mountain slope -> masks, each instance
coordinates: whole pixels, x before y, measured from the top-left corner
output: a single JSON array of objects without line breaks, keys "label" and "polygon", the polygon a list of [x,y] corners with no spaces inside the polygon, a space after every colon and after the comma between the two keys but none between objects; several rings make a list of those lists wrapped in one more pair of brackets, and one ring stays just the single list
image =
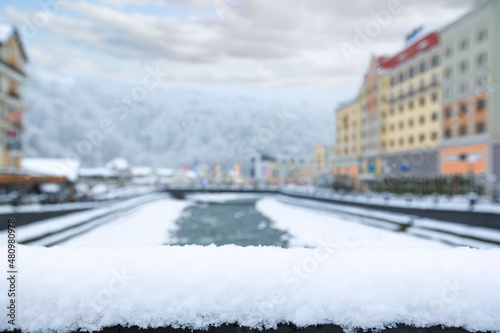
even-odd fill
[{"label": "mountain slope", "polygon": [[[123,96],[128,96],[135,86],[130,83],[81,76],[67,77],[31,69],[24,93],[26,107],[24,140],[26,156],[77,157],[87,166],[103,164],[112,158],[120,156],[137,165],[148,164],[158,166],[178,166],[184,163],[246,163],[253,151],[261,150],[274,154],[311,154],[315,144],[329,144],[333,139],[332,109],[314,107],[307,103],[292,105],[244,94],[214,93],[201,89],[163,88],[149,92],[144,101],[126,109],[118,102]],[[124,111],[116,112],[120,104]]]}]

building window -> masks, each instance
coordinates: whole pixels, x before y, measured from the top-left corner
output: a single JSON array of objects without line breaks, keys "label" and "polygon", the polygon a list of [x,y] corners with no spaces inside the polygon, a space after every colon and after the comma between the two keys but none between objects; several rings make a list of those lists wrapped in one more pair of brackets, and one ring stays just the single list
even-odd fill
[{"label": "building window", "polygon": [[461,40],[459,44],[459,48],[462,52],[463,51],[467,50],[469,46],[469,42],[468,38],[465,38]]},{"label": "building window", "polygon": [[399,106],[399,111],[401,114],[404,110],[404,106],[405,105],[401,104]]},{"label": "building window", "polygon": [[462,73],[466,73],[468,70],[469,66],[469,62],[467,60],[460,62],[460,72]]},{"label": "building window", "polygon": [[467,93],[469,89],[468,88],[468,82],[464,81],[463,81],[461,83],[460,81],[459,88],[459,93],[461,94],[465,94]]},{"label": "building window", "polygon": [[415,68],[413,67],[411,67],[409,71],[409,77],[412,78],[415,76]]},{"label": "building window", "polygon": [[414,141],[414,137],[412,136],[410,136],[408,141],[410,145],[413,145]]},{"label": "building window", "polygon": [[421,97],[419,102],[420,106],[424,106],[425,104],[425,97]]},{"label": "building window", "polygon": [[446,139],[447,138],[451,138],[452,135],[451,130],[452,129],[445,129],[444,134]]},{"label": "building window", "polygon": [[462,136],[466,136],[467,134],[467,127],[465,126],[461,126],[459,129],[459,135]]},{"label": "building window", "polygon": [[486,86],[487,79],[487,75],[483,73],[484,74],[481,74],[477,75],[476,80],[476,87],[479,89],[484,89]]},{"label": "building window", "polygon": [[438,114],[437,112],[433,112],[431,117],[432,121],[437,121],[438,119]]},{"label": "building window", "polygon": [[399,141],[399,145],[402,146],[404,145],[404,139],[400,138]]},{"label": "building window", "polygon": [[404,82],[404,75],[405,74],[401,73],[399,75],[399,80],[400,84],[402,82]]},{"label": "building window", "polygon": [[424,142],[425,140],[425,135],[423,134],[421,134],[419,138],[419,139],[420,142]]},{"label": "building window", "polygon": [[482,98],[477,100],[477,111],[484,111],[486,107],[486,103],[485,99]]},{"label": "building window", "polygon": [[476,132],[479,133],[484,133],[486,129],[485,124],[484,122],[481,122],[477,124],[476,128]]},{"label": "building window", "polygon": [[486,53],[482,53],[478,55],[476,61],[478,67],[481,67],[486,65],[487,61],[487,55]]},{"label": "building window", "polygon": [[453,73],[453,69],[450,67],[449,67],[445,69],[444,74],[444,75],[446,79],[450,79],[452,77]]},{"label": "building window", "polygon": [[452,117],[452,108],[450,107],[446,107],[444,111],[445,118],[448,119]]},{"label": "building window", "polygon": [[423,78],[421,81],[420,79],[419,90],[421,92],[423,92],[425,89],[425,81]]},{"label": "building window", "polygon": [[392,108],[390,110],[390,115],[394,115],[395,114],[395,110],[396,109]]},{"label": "building window", "polygon": [[427,64],[424,60],[420,65],[420,72],[423,73],[427,70]]},{"label": "building window", "polygon": [[399,128],[402,129],[404,128],[404,123],[402,122],[399,123]]},{"label": "building window", "polygon": [[409,127],[412,128],[414,125],[414,120],[412,119],[411,118],[408,122]]},{"label": "building window", "polygon": [[432,135],[432,140],[435,141],[438,139],[438,132],[433,132]]},{"label": "building window", "polygon": [[425,116],[421,116],[419,120],[420,124],[425,124]]},{"label": "building window", "polygon": [[435,74],[432,75],[431,83],[431,87],[435,87],[439,84],[438,83],[437,75]]},{"label": "building window", "polygon": [[468,111],[467,104],[463,104],[461,105],[460,106],[460,113],[462,116],[467,114]]},{"label": "building window", "polygon": [[444,96],[447,100],[448,99],[452,98],[453,94],[453,92],[452,88],[448,86],[448,87],[445,88],[444,92]]},{"label": "building window", "polygon": [[453,51],[452,46],[448,46],[445,51],[445,54],[446,58],[450,58],[453,54]]},{"label": "building window", "polygon": [[488,37],[488,30],[486,29],[482,29],[478,32],[477,36],[477,40],[478,42],[482,42],[486,40]]},{"label": "building window", "polygon": [[394,147],[395,142],[393,141],[395,140],[391,140],[390,142],[390,146],[393,147]]},{"label": "building window", "polygon": [[414,102],[412,101],[410,101],[408,107],[409,105],[409,109],[412,110],[413,110],[414,106]]},{"label": "building window", "polygon": [[438,55],[436,55],[432,57],[431,63],[433,68],[438,66],[440,62],[440,59]]},{"label": "building window", "polygon": [[433,102],[437,102],[438,98],[438,93],[433,93],[432,96],[432,100]]}]

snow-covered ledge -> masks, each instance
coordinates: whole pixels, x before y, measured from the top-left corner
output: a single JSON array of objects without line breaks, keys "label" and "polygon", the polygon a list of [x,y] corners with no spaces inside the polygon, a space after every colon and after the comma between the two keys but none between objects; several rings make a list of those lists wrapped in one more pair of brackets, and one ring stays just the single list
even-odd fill
[{"label": "snow-covered ledge", "polygon": [[[347,328],[382,328],[398,324],[421,327],[440,325],[476,331],[500,331],[500,250],[446,249],[409,249],[405,250],[373,249],[289,249],[258,247],[155,247],[120,249],[98,248],[38,248],[18,246],[18,263],[17,328],[27,332],[93,330],[117,326],[206,328],[226,324],[236,324],[247,327],[272,328],[281,323],[294,324],[301,327],[319,324],[335,324]],[[5,300],[3,295],[0,330],[13,329],[7,323]],[[2,294],[7,290],[6,278],[0,281]],[[2,260],[1,268],[6,272],[6,260]]]}]

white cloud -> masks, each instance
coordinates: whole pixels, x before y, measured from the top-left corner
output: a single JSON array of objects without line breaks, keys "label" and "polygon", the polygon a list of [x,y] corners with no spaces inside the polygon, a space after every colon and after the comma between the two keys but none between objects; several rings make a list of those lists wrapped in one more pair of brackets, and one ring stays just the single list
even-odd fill
[{"label": "white cloud", "polygon": [[[97,2],[72,1],[47,25],[46,30],[52,41],[57,39],[59,51],[53,51],[60,55],[62,47],[78,53],[67,59],[66,67],[85,68],[103,73],[111,67],[105,62],[115,58],[116,63],[145,62],[163,62],[168,65],[174,79],[180,82],[246,84],[254,86],[279,88],[300,87],[318,89],[356,89],[371,54],[390,54],[402,47],[404,35],[416,26],[423,24],[432,27],[436,27],[456,17],[471,5],[472,0],[454,1],[424,1],[401,0],[402,14],[392,16],[390,25],[382,29],[380,35],[373,39],[371,45],[354,56],[351,62],[346,61],[340,49],[341,42],[351,43],[356,35],[355,28],[362,28],[373,19],[373,13],[387,8],[387,0],[365,0],[346,2],[323,0],[246,0],[234,10],[240,13],[231,23],[220,22],[214,8],[212,17],[196,16],[197,10],[205,10],[213,5],[213,1],[201,0],[104,0]],[[177,17],[165,13],[173,3],[194,14],[189,18]],[[156,13],[125,10],[128,4],[145,5],[161,5]],[[23,13],[11,8],[3,12],[10,17],[19,19]],[[89,50],[104,57],[88,57]],[[37,53],[35,60],[43,58]],[[130,69],[130,73],[138,72]]]}]

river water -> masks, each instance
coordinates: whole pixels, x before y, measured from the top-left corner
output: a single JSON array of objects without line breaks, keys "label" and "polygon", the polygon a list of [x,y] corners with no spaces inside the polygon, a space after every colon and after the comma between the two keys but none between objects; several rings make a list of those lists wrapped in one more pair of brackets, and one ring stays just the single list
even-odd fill
[{"label": "river water", "polygon": [[242,246],[271,246],[288,247],[289,234],[284,231],[273,228],[270,220],[257,211],[256,207],[257,198],[250,199],[240,199],[223,202],[197,202],[185,210],[182,215],[176,222],[178,228],[173,236],[175,245],[207,245],[214,244],[219,246],[231,244]]}]

